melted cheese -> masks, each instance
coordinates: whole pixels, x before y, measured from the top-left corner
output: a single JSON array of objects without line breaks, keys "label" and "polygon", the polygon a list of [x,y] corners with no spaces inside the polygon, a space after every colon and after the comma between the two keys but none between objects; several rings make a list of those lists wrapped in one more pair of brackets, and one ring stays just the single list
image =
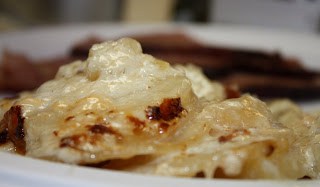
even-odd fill
[{"label": "melted cheese", "polygon": [[[299,178],[307,175],[314,178],[319,178],[319,140],[318,129],[319,123],[314,116],[305,117],[300,110],[297,114],[298,119],[288,122],[286,117],[269,108],[265,103],[249,95],[234,99],[225,99],[223,88],[219,83],[212,83],[205,78],[197,68],[187,67],[173,68],[168,63],[142,53],[140,44],[130,38],[93,45],[87,61],[77,61],[61,67],[55,78],[39,87],[34,93],[26,94],[11,102],[4,104],[1,110],[1,116],[13,105],[21,108],[23,123],[26,156],[77,164],[94,164],[106,161],[105,168],[131,171],[143,173],[174,176],[187,176],[192,177],[201,174],[207,177],[250,178]],[[302,124],[306,136],[302,138],[300,133],[294,129]],[[1,123],[1,128],[12,125],[4,119]],[[302,142],[297,145],[297,140]]]},{"label": "melted cheese", "polygon": [[[159,122],[149,121],[146,117],[146,111],[149,106],[159,106],[167,98],[180,98],[181,103],[185,110],[191,111],[196,98],[192,91],[190,82],[185,76],[183,72],[172,68],[168,63],[141,53],[141,47],[137,42],[130,39],[123,39],[118,41],[94,45],[89,54],[89,58],[84,62],[75,62],[60,69],[55,79],[44,84],[31,96],[19,100],[16,104],[23,106],[23,115],[26,119],[25,124],[26,131],[27,155],[34,157],[41,157],[73,163],[94,163],[113,158],[126,158],[138,154],[145,154],[155,152],[155,147],[164,135],[158,133]],[[105,126],[104,132],[95,133],[89,130],[95,125]],[[172,125],[170,120],[167,125]],[[140,125],[144,127],[136,127]]]}]

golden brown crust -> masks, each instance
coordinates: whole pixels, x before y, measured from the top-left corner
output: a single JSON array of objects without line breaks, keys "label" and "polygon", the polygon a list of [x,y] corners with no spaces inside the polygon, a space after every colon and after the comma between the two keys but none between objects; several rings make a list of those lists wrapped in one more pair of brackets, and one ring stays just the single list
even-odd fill
[{"label": "golden brown crust", "polygon": [[22,115],[22,107],[18,105],[17,106],[13,106],[5,113],[3,118],[0,123],[1,129],[1,136],[2,134],[1,141],[2,143],[6,143],[9,139],[13,142],[16,148],[17,153],[24,154],[25,154],[26,150],[26,143],[24,139],[25,135],[24,128],[24,118]]}]

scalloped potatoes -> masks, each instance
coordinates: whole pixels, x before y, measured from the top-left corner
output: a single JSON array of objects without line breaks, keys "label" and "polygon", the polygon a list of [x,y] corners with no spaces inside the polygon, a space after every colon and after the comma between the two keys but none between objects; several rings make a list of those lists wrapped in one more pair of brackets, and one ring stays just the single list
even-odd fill
[{"label": "scalloped potatoes", "polygon": [[[45,83],[32,93],[23,94],[18,98],[11,100],[2,100],[1,111],[3,118],[0,124],[0,139],[2,150],[13,150],[31,157],[75,164],[93,165],[105,168],[150,174],[191,177],[202,176],[209,178],[287,178],[296,179],[304,177],[319,178],[319,127],[320,123],[316,116],[307,115],[291,106],[282,106],[281,102],[271,103],[270,107],[265,103],[249,95],[244,95],[238,98],[226,99],[226,94],[221,84],[208,81],[196,67],[171,67],[168,63],[142,53],[140,44],[133,40],[127,38],[94,45],[90,51],[88,59],[84,62],[78,61],[62,66],[54,79]],[[297,117],[293,119],[290,115]]]}]

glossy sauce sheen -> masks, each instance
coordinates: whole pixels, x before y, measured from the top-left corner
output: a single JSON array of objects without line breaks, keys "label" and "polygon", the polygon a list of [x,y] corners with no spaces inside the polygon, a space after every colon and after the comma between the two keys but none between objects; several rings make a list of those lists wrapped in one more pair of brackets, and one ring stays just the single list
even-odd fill
[{"label": "glossy sauce sheen", "polygon": [[318,132],[319,121],[313,116],[306,116],[291,105],[286,106],[272,112],[267,104],[249,95],[241,95],[237,92],[230,92],[219,83],[209,82],[197,68],[190,66],[174,68],[165,62],[142,53],[140,44],[131,39],[122,39],[117,41],[111,41],[92,46],[87,61],[77,61],[62,67],[54,79],[45,83],[32,93],[22,95],[11,103],[0,102],[1,113],[4,117],[0,124],[0,134],[2,145],[9,143],[15,146],[18,152],[23,153],[27,156],[73,164],[102,166],[108,168],[150,174],[173,176],[195,177],[258,178],[295,179],[305,177],[320,178],[319,170],[315,166],[319,165],[319,136]]}]

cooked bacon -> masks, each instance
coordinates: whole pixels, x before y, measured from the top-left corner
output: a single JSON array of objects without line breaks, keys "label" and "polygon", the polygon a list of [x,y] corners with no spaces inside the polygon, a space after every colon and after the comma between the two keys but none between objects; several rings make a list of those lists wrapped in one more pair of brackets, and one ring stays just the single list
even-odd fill
[{"label": "cooked bacon", "polygon": [[219,80],[228,87],[228,85],[232,86],[236,83],[240,90],[245,93],[252,93],[257,95],[262,98],[279,97],[288,97],[293,98],[296,100],[303,100],[319,98],[320,94],[320,75],[316,76],[310,76],[300,77],[288,76],[274,75],[272,76],[264,74],[239,72],[226,76],[222,79]]},{"label": "cooked bacon", "polygon": [[[227,86],[236,85],[240,92],[250,92],[256,95],[267,98],[274,97],[287,97],[295,100],[302,99],[312,99],[320,97],[320,86],[318,83],[320,76],[320,72],[311,71],[304,68],[299,60],[284,58],[279,52],[269,53],[257,50],[249,50],[234,48],[230,48],[215,46],[206,46],[199,43],[183,33],[177,32],[172,33],[128,36],[138,40],[141,44],[144,52],[174,64],[181,64],[192,63],[201,67],[209,78],[224,82]],[[71,47],[69,56],[64,57],[34,61],[22,55],[5,52],[2,58],[2,64],[0,68],[0,90],[18,91],[34,89],[47,80],[52,79],[57,71],[59,66],[77,59],[84,60],[87,58],[89,49],[93,44],[102,42],[104,39],[94,36],[87,38]]]},{"label": "cooked bacon", "polygon": [[60,57],[52,59],[36,60],[31,60],[26,56],[22,54],[13,53],[6,50],[2,55],[1,63],[0,68],[0,90],[5,91],[14,91],[31,90],[37,87],[44,82],[54,77],[59,67],[63,64],[70,63],[73,59],[72,57]]}]

